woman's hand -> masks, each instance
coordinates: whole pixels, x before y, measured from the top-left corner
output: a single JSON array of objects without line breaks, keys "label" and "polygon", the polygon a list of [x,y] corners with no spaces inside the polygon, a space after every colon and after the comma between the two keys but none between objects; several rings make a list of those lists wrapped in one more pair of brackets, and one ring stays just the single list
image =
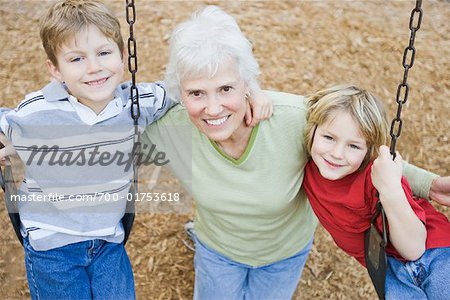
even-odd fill
[{"label": "woman's hand", "polygon": [[450,176],[447,176],[443,177],[438,177],[433,180],[430,188],[429,197],[432,200],[445,206],[449,206],[450,208]]},{"label": "woman's hand", "polygon": [[247,109],[245,118],[247,126],[252,126],[252,127],[256,125],[263,120],[270,118],[273,112],[272,100],[269,98],[260,90],[254,91],[250,94],[246,95],[247,103]]}]

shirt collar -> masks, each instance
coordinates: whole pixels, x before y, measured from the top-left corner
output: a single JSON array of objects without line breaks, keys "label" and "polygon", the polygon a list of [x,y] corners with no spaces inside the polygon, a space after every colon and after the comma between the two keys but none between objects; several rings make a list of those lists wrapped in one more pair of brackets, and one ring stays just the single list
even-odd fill
[{"label": "shirt collar", "polygon": [[57,80],[53,79],[50,83],[45,86],[42,90],[43,95],[45,100],[49,102],[65,101],[69,101],[72,106],[74,110],[83,122],[91,125],[116,116],[122,112],[123,106],[120,97],[117,97],[118,93],[116,88],[115,99],[111,100],[101,113],[97,115],[97,114],[88,107],[79,102],[75,97],[69,94],[65,85]]},{"label": "shirt collar", "polygon": [[46,101],[51,102],[63,100],[65,100],[69,98],[69,94],[67,91],[66,86],[62,83],[54,79],[41,90]]},{"label": "shirt collar", "polygon": [[116,98],[110,101],[104,109],[97,115],[93,110],[79,102],[76,98],[70,95],[68,99],[73,108],[82,121],[87,124],[92,125],[103,121],[109,119],[118,115],[122,112],[123,107],[119,98]]}]

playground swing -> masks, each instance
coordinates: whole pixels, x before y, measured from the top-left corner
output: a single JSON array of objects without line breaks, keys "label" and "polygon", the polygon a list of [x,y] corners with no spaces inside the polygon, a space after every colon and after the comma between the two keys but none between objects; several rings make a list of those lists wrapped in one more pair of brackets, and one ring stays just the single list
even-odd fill
[{"label": "playground swing", "polygon": [[[134,126],[134,143],[132,152],[133,156],[133,177],[131,186],[128,192],[132,195],[130,201],[127,201],[126,211],[122,219],[122,223],[124,228],[124,244],[126,244],[132,228],[135,216],[135,198],[138,193],[138,172],[136,162],[136,156],[140,151],[140,134],[138,128],[138,120],[140,116],[139,96],[139,92],[136,86],[137,58],[137,51],[136,40],[134,37],[134,24],[136,20],[136,12],[134,0],[125,0],[126,4],[126,18],[129,25],[128,52],[128,69],[131,75],[130,98],[132,103],[130,108]],[[9,217],[19,242],[23,245],[23,239],[20,228],[21,223],[16,202],[15,203],[13,195],[17,195],[17,188],[14,179],[10,160],[6,157],[6,165],[3,167],[0,166],[0,185],[4,192],[4,199]],[[0,142],[0,148],[3,146]]]},{"label": "playground swing", "polygon": [[[387,266],[387,258],[385,249],[388,243],[386,223],[387,223],[386,216],[380,201],[378,200],[375,212],[371,219],[370,225],[369,229],[365,232],[365,260],[368,272],[379,298],[385,300],[385,282]],[[396,97],[397,107],[397,112],[396,116],[392,121],[390,131],[391,140],[390,153],[395,160],[395,153],[396,143],[401,133],[402,125],[401,113],[403,105],[407,102],[409,91],[409,86],[407,82],[409,70],[413,67],[415,52],[414,44],[416,32],[419,30],[423,15],[423,11],[421,7],[422,0],[416,0],[416,6],[411,12],[409,26],[410,32],[409,45],[405,48],[402,61],[404,69],[403,81],[398,85]],[[376,221],[381,214],[382,231],[381,236],[376,227]],[[414,24],[416,14],[418,14],[417,25]],[[408,53],[411,53],[410,60],[407,62]],[[400,97],[403,93],[403,99]]]}]

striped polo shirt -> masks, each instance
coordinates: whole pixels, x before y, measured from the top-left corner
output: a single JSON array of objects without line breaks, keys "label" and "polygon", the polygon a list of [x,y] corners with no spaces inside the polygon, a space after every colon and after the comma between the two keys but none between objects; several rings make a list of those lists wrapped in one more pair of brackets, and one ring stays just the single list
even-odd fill
[{"label": "striped polo shirt", "polygon": [[[114,98],[101,113],[97,114],[68,93],[64,85],[56,81],[52,81],[41,90],[28,94],[15,110],[3,110],[0,119],[0,128],[14,146],[18,155],[25,166],[25,175],[15,199],[20,215],[22,235],[27,237],[35,250],[47,250],[77,242],[94,239],[101,239],[111,242],[120,243],[124,237],[124,231],[120,221],[125,211],[133,170],[131,154],[134,144],[134,126],[130,111],[131,102],[129,90],[131,83],[127,82],[117,87]],[[174,104],[166,95],[164,87],[158,83],[138,83],[140,109],[139,130],[159,119]]]}]

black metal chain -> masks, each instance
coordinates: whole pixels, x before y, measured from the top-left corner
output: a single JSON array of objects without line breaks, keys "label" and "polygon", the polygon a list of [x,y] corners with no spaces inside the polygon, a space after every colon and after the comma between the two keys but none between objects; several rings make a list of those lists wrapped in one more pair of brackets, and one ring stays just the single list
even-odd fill
[{"label": "black metal chain", "polygon": [[[134,35],[134,25],[136,21],[136,10],[134,0],[126,0],[126,18],[129,25],[128,52],[128,69],[131,75],[130,97],[131,101],[131,116],[134,122],[134,143],[132,152],[133,160],[133,189],[132,191],[133,201],[138,192],[138,171],[137,160],[141,151],[140,138],[140,134],[138,124],[138,120],[140,116],[139,96],[139,92],[136,86],[136,74],[138,70],[137,57],[137,44]],[[132,210],[134,211],[134,204]]]},{"label": "black metal chain", "polygon": [[140,116],[139,98],[139,94],[138,90],[136,86],[136,74],[138,70],[137,59],[137,47],[136,40],[134,36],[134,25],[136,21],[136,10],[134,0],[126,0],[126,18],[129,25],[128,51],[128,69],[131,75],[130,98],[132,102],[131,107],[131,115],[134,121],[134,125],[138,125],[138,120]]},{"label": "black metal chain", "polygon": [[[416,4],[415,8],[411,12],[409,26],[410,32],[409,45],[405,48],[402,61],[403,69],[404,67],[403,81],[398,85],[396,97],[396,101],[398,105],[396,117],[392,121],[390,131],[391,141],[390,152],[394,159],[396,155],[395,153],[396,145],[397,140],[400,136],[403,123],[401,116],[402,107],[407,101],[409,93],[409,86],[407,82],[409,70],[413,67],[416,50],[414,46],[415,36],[421,25],[423,15],[423,11],[421,7],[422,1],[420,0],[416,0]],[[409,56],[409,62],[407,60]]]},{"label": "black metal chain", "polygon": [[[404,69],[403,80],[399,85],[397,90],[396,101],[398,105],[396,117],[392,121],[390,131],[391,141],[390,152],[394,160],[396,156],[395,152],[397,139],[400,137],[403,122],[401,116],[402,107],[407,101],[409,93],[409,86],[407,82],[409,70],[413,67],[414,61],[416,51],[414,47],[415,36],[421,25],[423,14],[421,7],[422,0],[416,0],[416,5],[411,13],[409,25],[410,31],[409,45],[405,48],[402,63]],[[375,224],[376,217],[381,213],[382,219],[382,225],[383,243],[382,247],[385,247],[387,242],[386,230],[386,215],[379,199],[378,201],[377,209],[371,221],[372,224]],[[418,14],[417,25],[414,26],[416,14]],[[408,53],[411,53],[409,62],[407,63]],[[376,197],[379,197],[378,192]],[[401,97],[403,94],[403,100]],[[397,132],[394,132],[395,128]]]},{"label": "black metal chain", "polygon": [[[365,234],[365,257],[368,271],[371,279],[375,287],[377,294],[380,299],[385,299],[385,284],[387,265],[387,257],[385,249],[388,241],[387,234],[386,214],[379,199],[378,200],[375,213],[371,219],[371,224],[376,225],[377,218],[381,213],[382,223],[382,236],[375,230],[368,229]],[[392,121],[390,132],[391,139],[390,152],[394,160],[396,158],[395,149],[397,140],[401,134],[402,124],[401,113],[403,105],[407,102],[409,91],[409,86],[407,82],[408,74],[414,63],[415,53],[414,42],[416,33],[419,29],[421,24],[423,13],[421,6],[421,0],[416,0],[416,5],[411,14],[409,26],[410,30],[410,34],[409,45],[405,48],[403,56],[402,64],[404,68],[403,80],[399,85],[397,90],[396,101],[398,105],[396,117]],[[417,14],[418,14],[417,25],[414,25]],[[378,245],[373,245],[378,241],[380,241]],[[407,63],[408,54],[410,54],[409,60]],[[378,251],[374,251],[370,249],[378,249]],[[376,197],[379,197],[378,192]]]}]

